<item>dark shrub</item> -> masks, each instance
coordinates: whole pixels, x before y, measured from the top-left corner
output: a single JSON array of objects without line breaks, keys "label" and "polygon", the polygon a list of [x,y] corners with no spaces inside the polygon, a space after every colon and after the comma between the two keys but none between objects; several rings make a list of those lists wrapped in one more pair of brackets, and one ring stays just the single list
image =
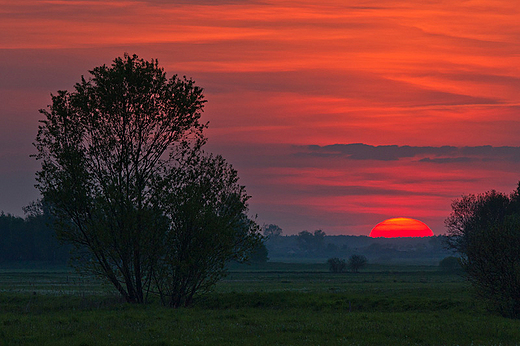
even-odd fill
[{"label": "dark shrub", "polygon": [[334,257],[336,258],[332,258],[328,259],[327,263],[329,264],[329,270],[334,273],[340,273],[345,271],[347,266],[345,260],[341,259]]}]

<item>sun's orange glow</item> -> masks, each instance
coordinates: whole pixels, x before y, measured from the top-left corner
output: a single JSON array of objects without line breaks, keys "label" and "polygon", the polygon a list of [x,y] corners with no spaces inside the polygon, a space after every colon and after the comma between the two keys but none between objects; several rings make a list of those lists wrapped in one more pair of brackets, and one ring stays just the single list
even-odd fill
[{"label": "sun's orange glow", "polygon": [[401,237],[421,237],[434,236],[433,232],[427,225],[420,221],[415,219],[399,217],[386,220],[376,225],[371,231],[369,236],[373,238],[382,237],[388,238]]},{"label": "sun's orange glow", "polygon": [[426,222],[436,233],[444,233],[444,220],[451,211],[450,202],[462,194],[491,190],[512,191],[516,186],[520,169],[519,121],[520,97],[520,7],[512,0],[437,1],[391,0],[383,2],[374,0],[154,1],[107,0],[0,0],[0,167],[0,211],[19,215],[24,207],[40,197],[33,185],[38,163],[30,157],[40,116],[37,111],[49,104],[49,93],[72,88],[80,75],[127,52],[147,59],[156,58],[169,77],[176,74],[193,78],[208,100],[202,120],[209,122],[207,151],[223,155],[236,169],[251,198],[250,209],[260,223],[278,224],[288,236],[304,230],[323,229],[328,235],[365,234],[387,215],[410,215]]}]

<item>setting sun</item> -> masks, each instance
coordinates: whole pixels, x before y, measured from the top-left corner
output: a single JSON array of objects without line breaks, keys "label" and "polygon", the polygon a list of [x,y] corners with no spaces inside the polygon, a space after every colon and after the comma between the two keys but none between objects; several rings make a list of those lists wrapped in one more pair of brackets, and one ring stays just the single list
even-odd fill
[{"label": "setting sun", "polygon": [[384,221],[376,225],[370,232],[369,236],[373,238],[380,237],[390,238],[399,237],[426,237],[434,235],[431,229],[427,225],[420,221],[414,219],[401,217],[399,218],[392,218]]}]

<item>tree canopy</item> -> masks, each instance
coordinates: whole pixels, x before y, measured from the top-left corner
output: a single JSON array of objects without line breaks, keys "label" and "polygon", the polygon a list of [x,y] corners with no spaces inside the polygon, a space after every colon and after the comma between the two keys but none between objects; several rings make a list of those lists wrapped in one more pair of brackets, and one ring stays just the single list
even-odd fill
[{"label": "tree canopy", "polygon": [[469,280],[474,286],[479,297],[489,302],[493,309],[498,310],[503,316],[520,318],[520,185],[511,195],[492,191],[476,195],[466,195],[452,203],[452,212],[445,222],[448,229],[448,246],[460,254],[460,260]]},{"label": "tree canopy", "polygon": [[51,221],[50,215],[42,213],[30,214],[23,218],[0,212],[0,263],[26,262],[38,262],[56,265],[61,265],[66,263],[69,258],[69,247],[59,244],[53,230],[49,225]]},{"label": "tree canopy", "polygon": [[263,233],[266,238],[274,238],[279,237],[281,236],[283,232],[281,228],[277,225],[273,224],[263,225]]},{"label": "tree canopy", "polygon": [[366,257],[362,255],[359,255],[355,254],[351,256],[350,255],[347,265],[351,270],[354,273],[358,273],[361,268],[365,267],[368,261]]},{"label": "tree canopy", "polygon": [[[167,294],[170,298],[176,294],[188,294],[189,298],[182,300],[186,305],[197,290],[214,281],[200,279],[194,284],[191,276],[218,279],[225,262],[231,258],[246,258],[251,247],[259,240],[258,227],[247,215],[249,197],[239,183],[236,171],[221,157],[206,154],[202,149],[205,142],[203,131],[208,125],[199,121],[205,104],[203,90],[190,79],[175,75],[168,79],[156,60],[147,61],[125,54],[124,58],[116,58],[110,66],[102,65],[91,70],[89,79],[82,77],[72,91],[58,91],[48,109],[39,110],[46,117],[41,122],[35,144],[41,168],[37,173],[38,188],[55,217],[58,237],[74,245],[82,268],[106,278],[128,302],[143,303],[147,293]],[[190,289],[175,287],[181,280],[190,281]],[[171,306],[179,305],[166,299]]]},{"label": "tree canopy", "polygon": [[334,273],[341,273],[345,271],[347,267],[347,264],[345,260],[335,257],[334,258],[330,258],[326,261],[329,266],[329,270]]},{"label": "tree canopy", "polygon": [[298,242],[299,247],[306,252],[311,253],[318,252],[322,248],[324,244],[324,240],[326,235],[324,231],[320,230],[315,230],[314,233],[305,230],[300,232],[299,232],[297,236]]}]

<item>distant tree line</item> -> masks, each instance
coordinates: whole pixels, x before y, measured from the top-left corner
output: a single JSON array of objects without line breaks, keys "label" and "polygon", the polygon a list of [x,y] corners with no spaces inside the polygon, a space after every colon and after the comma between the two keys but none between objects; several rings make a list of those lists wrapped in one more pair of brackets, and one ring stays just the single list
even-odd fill
[{"label": "distant tree line", "polygon": [[[72,247],[57,240],[56,234],[52,224],[52,216],[48,214],[44,214],[38,211],[34,214],[32,209],[29,215],[24,218],[0,211],[0,264],[7,264],[27,262],[45,262],[46,264],[67,265],[71,257],[70,251]],[[263,242],[258,244],[252,252],[249,261],[251,263],[264,263],[268,261],[268,250]],[[27,210],[31,209],[29,206]]]},{"label": "distant tree line", "polygon": [[4,264],[9,262],[34,261],[39,261],[57,264],[65,264],[69,258],[69,253],[70,247],[65,245],[60,244],[56,238],[54,230],[50,225],[49,217],[44,215],[34,215],[24,218],[0,212],[0,263]]},{"label": "distant tree line", "polygon": [[341,235],[327,235],[323,230],[315,230],[314,232],[302,231],[294,235],[284,235],[282,230],[278,225],[270,224],[263,226],[264,235],[267,239],[265,243],[271,260],[280,261],[289,260],[293,258],[306,258],[318,260],[325,260],[331,258],[347,258],[357,254],[365,256],[372,263],[390,263],[394,261],[430,264],[437,264],[444,258],[453,254],[452,250],[446,249],[446,235],[421,238],[371,238],[367,236]]}]

